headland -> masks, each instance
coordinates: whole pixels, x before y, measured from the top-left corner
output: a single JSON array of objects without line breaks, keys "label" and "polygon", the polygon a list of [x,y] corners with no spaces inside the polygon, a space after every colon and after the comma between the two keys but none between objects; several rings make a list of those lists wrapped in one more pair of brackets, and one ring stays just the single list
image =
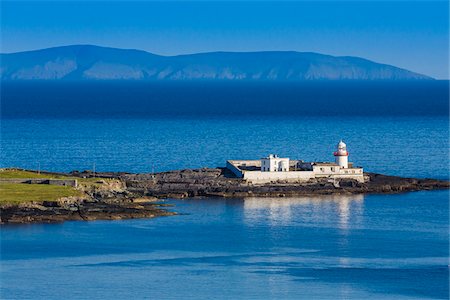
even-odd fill
[{"label": "headland", "polygon": [[237,176],[227,168],[201,168],[156,173],[140,174],[103,172],[97,173],[90,171],[63,173],[56,173],[30,170],[4,169],[0,170],[1,209],[0,214],[2,224],[38,223],[60,222],[70,220],[113,220],[135,218],[148,218],[175,215],[176,213],[166,209],[163,199],[171,198],[214,197],[289,197],[339,194],[343,195],[360,194],[388,194],[426,190],[449,189],[450,182],[441,180],[407,178],[371,173],[364,173],[364,181],[348,178],[317,177],[300,182],[278,180],[264,183],[253,183]]}]

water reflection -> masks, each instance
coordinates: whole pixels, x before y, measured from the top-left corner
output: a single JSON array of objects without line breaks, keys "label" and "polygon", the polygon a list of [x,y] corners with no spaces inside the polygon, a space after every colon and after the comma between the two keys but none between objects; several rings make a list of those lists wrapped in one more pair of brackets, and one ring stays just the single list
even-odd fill
[{"label": "water reflection", "polygon": [[244,217],[247,223],[251,224],[266,220],[272,225],[294,225],[300,223],[303,225],[325,226],[336,227],[343,231],[348,230],[350,222],[354,225],[360,224],[362,220],[363,212],[364,195],[328,195],[326,196],[292,197],[286,198],[274,197],[268,198],[250,197],[244,198]]}]

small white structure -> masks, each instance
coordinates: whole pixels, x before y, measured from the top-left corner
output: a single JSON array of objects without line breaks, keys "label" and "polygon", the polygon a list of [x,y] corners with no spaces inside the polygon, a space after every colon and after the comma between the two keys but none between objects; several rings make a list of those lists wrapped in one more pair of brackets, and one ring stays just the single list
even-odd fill
[{"label": "small white structure", "polygon": [[344,179],[352,179],[360,182],[364,182],[364,175],[362,167],[353,167],[353,164],[348,162],[348,155],[346,144],[341,140],[337,146],[337,150],[333,153],[335,157],[335,162],[305,162],[301,160],[291,160],[288,158],[281,158],[276,155],[270,155],[259,160],[231,160],[227,161],[227,168],[238,177],[244,179],[253,184],[261,184],[273,182],[303,182],[317,178]]},{"label": "small white structure", "polygon": [[347,151],[346,145],[341,139],[337,146],[337,151],[334,152],[335,159],[335,163],[339,166],[343,168],[348,168],[348,155],[349,155]]},{"label": "small white structure", "polygon": [[289,158],[281,158],[276,155],[271,154],[267,157],[261,159],[261,172],[285,172],[289,171]]}]

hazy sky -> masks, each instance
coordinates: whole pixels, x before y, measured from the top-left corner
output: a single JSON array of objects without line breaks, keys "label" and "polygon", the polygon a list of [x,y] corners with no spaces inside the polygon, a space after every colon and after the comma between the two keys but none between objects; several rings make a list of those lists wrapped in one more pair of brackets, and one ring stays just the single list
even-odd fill
[{"label": "hazy sky", "polygon": [[170,55],[214,51],[246,51],[279,50],[311,51],[334,55],[347,55],[364,57],[378,62],[391,64],[438,78],[448,79],[449,10],[447,1],[341,1],[289,1],[285,2],[257,1],[199,1],[131,1],[20,1],[2,0],[1,19],[2,30],[1,52],[6,53],[72,44],[91,44],[123,48],[136,48],[163,55]]}]

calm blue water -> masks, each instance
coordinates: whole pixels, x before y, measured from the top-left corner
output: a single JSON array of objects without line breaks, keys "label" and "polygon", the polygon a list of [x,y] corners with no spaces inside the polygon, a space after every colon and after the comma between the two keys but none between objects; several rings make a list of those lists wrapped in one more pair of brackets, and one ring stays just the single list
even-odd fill
[{"label": "calm blue water", "polygon": [[448,295],[448,191],[437,191],[385,196],[272,199],[221,199],[170,201],[176,205],[176,210],[187,215],[146,220],[71,222],[58,225],[34,225],[2,228],[2,299],[181,299],[314,299],[446,299]]},{"label": "calm blue water", "polygon": [[[448,243],[449,191],[434,191],[403,194],[320,198],[169,200],[182,215],[148,220],[77,222],[48,225],[2,226],[1,233],[0,299],[127,299],[131,298],[168,299],[268,299],[447,299],[449,294]],[[99,171],[147,172],[186,168],[224,166],[226,159],[257,158],[270,153],[307,160],[331,160],[335,145],[341,137],[348,143],[350,160],[370,171],[403,176],[449,178],[449,147],[448,96],[448,83],[439,83],[391,86],[393,85],[310,87],[257,87],[243,88],[186,86],[173,88],[102,84],[97,87],[48,85],[10,86],[2,90],[1,149],[0,167],[12,166],[57,171],[92,169],[94,163]],[[336,100],[344,101],[344,108],[335,106]],[[230,99],[230,107],[223,103],[224,98]]]},{"label": "calm blue water", "polygon": [[63,171],[92,169],[95,162],[97,170],[106,171],[151,172],[153,166],[156,171],[190,168],[224,166],[227,159],[257,159],[269,153],[311,161],[333,161],[332,154],[339,139],[343,138],[348,145],[350,160],[370,171],[396,175],[416,177],[448,178],[448,116],[402,117],[286,117],[271,116],[264,118],[247,117],[233,118],[201,118],[197,117],[133,119],[55,119],[51,118],[25,119],[3,119],[1,125],[2,141],[1,166],[37,169],[39,164],[44,170]]}]

